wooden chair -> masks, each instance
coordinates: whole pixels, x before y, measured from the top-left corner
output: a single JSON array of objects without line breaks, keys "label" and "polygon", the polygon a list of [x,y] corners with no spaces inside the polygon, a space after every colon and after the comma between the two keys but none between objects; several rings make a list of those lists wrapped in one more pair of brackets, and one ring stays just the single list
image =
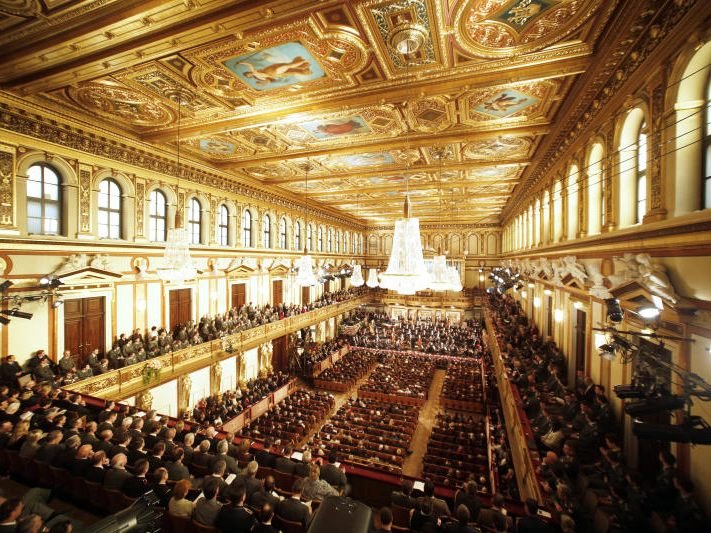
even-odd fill
[{"label": "wooden chair", "polygon": [[168,519],[172,533],[191,533],[193,526],[191,518],[180,517],[167,513]]},{"label": "wooden chair", "polygon": [[201,533],[214,533],[218,530],[213,526],[208,526],[197,521],[193,519],[192,522],[192,530]]},{"label": "wooden chair", "polygon": [[39,471],[35,462],[33,459],[28,459],[19,457],[22,470],[21,476],[24,482],[32,486],[38,485],[39,479]]},{"label": "wooden chair", "polygon": [[279,529],[281,529],[282,533],[305,533],[304,527],[301,522],[296,522],[287,520],[283,518],[278,515],[275,515],[274,520],[274,526]]},{"label": "wooden chair", "polygon": [[6,449],[6,453],[8,464],[8,474],[12,477],[19,479],[23,478],[22,477],[22,464],[19,455],[19,451],[15,450]]},{"label": "wooden chair", "polygon": [[393,525],[396,526],[405,527],[409,529],[410,517],[410,509],[408,508],[392,504],[391,508],[393,516]]},{"label": "wooden chair", "polygon": [[273,475],[273,469],[267,467],[259,466],[256,476],[259,479],[264,479],[269,475]]},{"label": "wooden chair", "polygon": [[278,491],[286,492],[291,494],[294,481],[294,475],[274,470],[273,473],[275,480],[275,484]]},{"label": "wooden chair", "polygon": [[71,491],[72,499],[76,502],[80,504],[84,504],[88,503],[89,498],[87,482],[83,477],[77,476],[71,476]]},{"label": "wooden chair", "polygon": [[8,461],[8,457],[6,453],[6,451],[3,447],[3,449],[0,449],[0,475],[6,475],[8,472],[9,463]]},{"label": "wooden chair", "polygon": [[203,478],[210,474],[208,466],[194,464],[190,463],[189,470],[195,478]]},{"label": "wooden chair", "polygon": [[49,468],[51,472],[53,480],[54,489],[65,496],[71,496],[72,491],[71,478],[70,473],[66,469],[55,467],[50,465]]},{"label": "wooden chair", "polygon": [[411,531],[409,527],[398,526],[394,524],[391,525],[391,532],[407,533]]},{"label": "wooden chair", "polygon": [[124,495],[120,490],[111,490],[105,489],[105,495],[106,495],[109,513],[113,514],[119,512],[125,508]]},{"label": "wooden chair", "polygon": [[86,485],[88,491],[89,503],[96,511],[106,511],[108,508],[108,501],[107,496],[102,484],[97,482],[88,482],[87,480]]},{"label": "wooden chair", "polygon": [[54,477],[50,465],[46,463],[38,461],[35,461],[39,476],[38,480],[38,484],[43,487],[48,488],[54,487]]}]

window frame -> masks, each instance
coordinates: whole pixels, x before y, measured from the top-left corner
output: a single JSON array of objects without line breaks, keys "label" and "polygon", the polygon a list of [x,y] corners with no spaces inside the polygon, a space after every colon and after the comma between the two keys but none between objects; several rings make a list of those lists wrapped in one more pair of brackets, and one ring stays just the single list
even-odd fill
[{"label": "window frame", "polygon": [[[149,193],[149,226],[148,237],[151,242],[166,242],[167,238],[168,224],[168,202],[166,194],[160,189],[156,188]],[[162,215],[155,213],[154,204],[155,206],[154,198],[162,198],[163,213]],[[158,238],[158,229],[157,222],[162,220],[163,224],[162,238]]]},{"label": "window frame", "polygon": [[[102,239],[122,239],[122,192],[121,187],[117,180],[111,176],[102,180],[99,184],[99,188],[97,200],[98,217],[97,220],[98,223],[97,232],[98,237]],[[112,214],[116,215],[118,220],[117,224],[111,224]],[[102,206],[102,196],[107,196],[107,207]],[[105,224],[101,222],[102,213],[106,213],[107,222]],[[108,187],[108,191],[106,194],[101,190],[105,183]],[[112,207],[112,198],[119,203],[117,207]],[[116,196],[112,196],[112,188],[115,188]],[[101,229],[106,228],[105,234]],[[112,229],[116,230],[114,233]]]},{"label": "window frame", "polygon": [[704,128],[703,134],[702,165],[701,198],[701,209],[711,209],[711,75],[707,82],[705,107]]},{"label": "window frame", "polygon": [[319,226],[317,232],[317,242],[318,252],[321,253],[323,252],[323,228]]},{"label": "window frame", "polygon": [[285,217],[281,217],[279,224],[279,245],[282,250],[287,250],[288,241],[287,226],[287,222]]},{"label": "window frame", "polygon": [[[57,236],[62,235],[63,227],[62,221],[63,215],[63,197],[62,190],[63,178],[61,174],[55,167],[44,162],[38,162],[31,165],[28,169],[27,174],[26,197],[26,210],[27,232],[37,235],[42,235]],[[30,196],[29,190],[30,186],[30,182],[35,183],[39,183],[40,196]],[[46,190],[50,186],[56,188],[56,200],[48,200]],[[39,205],[39,217],[34,216],[30,217],[30,204]],[[39,168],[40,172],[39,181],[30,179],[30,174],[33,168]],[[39,227],[40,231],[30,231],[31,224],[30,219],[35,220],[39,219]],[[48,221],[56,221],[56,231],[46,230]],[[47,212],[53,205],[56,210],[56,217],[49,218]],[[56,179],[56,183],[47,183],[47,174],[50,173]]]},{"label": "window frame", "polygon": [[[636,174],[635,179],[635,215],[636,223],[639,224],[643,222],[644,215],[646,214],[647,194],[648,145],[647,132],[646,134],[647,126],[646,121],[643,121],[638,132],[637,143],[637,159],[635,167]],[[642,162],[644,163],[644,168],[641,168]]]},{"label": "window frame", "polygon": [[263,247],[267,249],[271,249],[272,240],[271,239],[271,218],[268,213],[264,215],[262,222],[263,224]]},{"label": "window frame", "polygon": [[309,252],[313,251],[313,229],[311,224],[307,224],[306,245]]},{"label": "window frame", "polygon": [[249,209],[245,209],[242,216],[242,241],[243,247],[248,248],[253,248],[253,243],[252,233],[253,217],[251,212]]},{"label": "window frame", "polygon": [[195,197],[191,197],[188,206],[188,212],[187,223],[190,239],[190,243],[198,245],[202,243],[202,206],[199,200]]},{"label": "window frame", "polygon": [[221,204],[218,215],[218,244],[221,246],[229,246],[229,210],[225,204]]},{"label": "window frame", "polygon": [[294,226],[294,249],[300,251],[302,247],[301,245],[302,241],[301,234],[301,225],[299,221],[296,221],[296,222]]}]

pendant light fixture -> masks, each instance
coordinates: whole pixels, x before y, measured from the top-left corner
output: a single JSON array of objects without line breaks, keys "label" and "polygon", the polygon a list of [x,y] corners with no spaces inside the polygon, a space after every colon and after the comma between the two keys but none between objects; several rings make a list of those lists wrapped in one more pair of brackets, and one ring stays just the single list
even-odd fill
[{"label": "pendant light fixture", "polygon": [[[354,287],[359,287],[364,285],[365,281],[362,275],[361,265],[356,263],[353,268],[352,274],[350,278],[350,285]],[[359,195],[355,195],[357,196],[356,216],[359,212]],[[356,238],[355,233],[353,236],[354,240]]]},{"label": "pendant light fixture", "polygon": [[[298,270],[296,279],[296,283],[303,287],[309,287],[316,284],[317,280],[313,272],[313,261],[308,252],[308,243],[309,241],[308,234],[304,244],[304,254],[298,259],[297,266]],[[310,228],[308,222],[309,209],[308,198],[308,176],[310,168],[310,163],[307,158],[305,166],[305,193],[306,197],[305,216],[305,224],[306,232],[310,232]]]}]

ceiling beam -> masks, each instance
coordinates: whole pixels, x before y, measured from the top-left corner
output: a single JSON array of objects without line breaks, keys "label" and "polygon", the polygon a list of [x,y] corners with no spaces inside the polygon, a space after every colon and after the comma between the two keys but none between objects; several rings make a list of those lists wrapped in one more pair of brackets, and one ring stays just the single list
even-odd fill
[{"label": "ceiling beam", "polygon": [[[180,135],[184,139],[266,126],[289,117],[289,122],[309,119],[350,108],[399,103],[420,94],[429,96],[450,95],[477,88],[487,88],[491,86],[565,77],[579,74],[589,68],[590,60],[588,56],[575,55],[550,62],[531,65],[522,71],[517,61],[501,69],[493,69],[485,74],[474,77],[468,72],[457,72],[444,79],[441,71],[425,76],[411,75],[409,80],[405,79],[396,84],[384,83],[367,91],[361,86],[350,89],[342,87],[330,96],[319,95],[318,99],[285,99],[267,106],[269,111],[263,111],[263,106],[257,111],[246,113],[236,117],[207,121],[198,120],[195,124],[181,124]],[[167,127],[156,131],[144,133],[141,137],[146,142],[169,142],[177,139],[177,127]]]}]

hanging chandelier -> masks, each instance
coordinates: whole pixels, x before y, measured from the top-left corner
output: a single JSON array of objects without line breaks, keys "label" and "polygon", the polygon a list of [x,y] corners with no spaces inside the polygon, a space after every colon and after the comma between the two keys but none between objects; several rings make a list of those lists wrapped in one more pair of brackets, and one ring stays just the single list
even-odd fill
[{"label": "hanging chandelier", "polygon": [[361,266],[357,264],[353,266],[353,271],[350,278],[350,285],[356,287],[362,286],[365,282],[362,275]]},{"label": "hanging chandelier", "polygon": [[[180,283],[196,277],[197,271],[193,265],[190,253],[190,235],[187,228],[183,227],[183,219],[179,204],[176,209],[174,227],[168,230],[163,260],[163,267],[156,270],[160,280],[173,283]],[[176,156],[177,178],[176,190],[179,190],[181,170],[180,150],[181,100],[181,92],[177,90],[177,104],[178,108],[177,119],[177,152]]]},{"label": "hanging chandelier", "polygon": [[[431,277],[429,283],[429,288],[434,291],[445,291],[453,289],[451,276],[446,261],[446,256],[441,251],[441,246],[434,257],[433,256]],[[432,150],[432,152],[439,160],[439,212],[438,219],[441,227],[442,197],[441,185],[442,179],[442,161],[445,154],[445,150],[442,146]]]},{"label": "hanging chandelier", "polygon": [[375,288],[379,286],[377,271],[375,268],[370,268],[368,274],[368,278],[366,284],[367,286],[371,288]]},{"label": "hanging chandelier", "polygon": [[[305,240],[304,253],[298,260],[297,265],[297,271],[296,282],[299,286],[308,287],[315,285],[317,281],[313,271],[313,261],[308,252],[308,236]],[[305,166],[305,193],[306,197],[305,218],[305,228],[307,232],[309,232],[308,217],[308,175],[310,168],[310,164],[308,159]]]}]

